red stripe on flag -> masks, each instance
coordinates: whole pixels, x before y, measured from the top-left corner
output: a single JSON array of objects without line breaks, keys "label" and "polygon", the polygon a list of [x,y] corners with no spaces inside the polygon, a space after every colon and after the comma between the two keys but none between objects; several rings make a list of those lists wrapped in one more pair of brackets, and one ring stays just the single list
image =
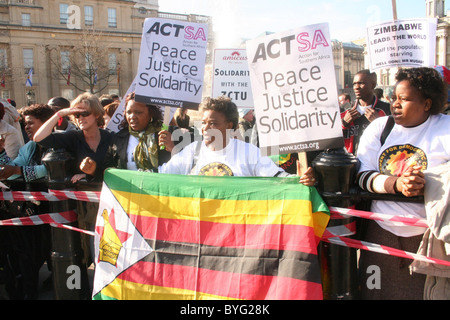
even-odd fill
[{"label": "red stripe on flag", "polygon": [[230,224],[201,221],[170,219],[157,218],[141,216],[130,214],[130,219],[144,238],[157,240],[200,244],[221,247],[247,247],[253,249],[266,249],[299,251],[305,253],[317,255],[317,241],[312,228],[306,226],[270,224],[265,225],[239,224]]},{"label": "red stripe on flag", "polygon": [[[123,280],[133,282],[138,284],[151,285],[169,288],[175,288],[189,290],[201,293],[239,299],[262,300],[262,299],[271,300],[319,300],[323,299],[321,284],[283,277],[254,275],[219,271],[177,265],[159,264],[141,261],[131,267],[117,277]],[[201,282],[197,281],[201,278]],[[134,290],[138,290],[139,286]]]}]

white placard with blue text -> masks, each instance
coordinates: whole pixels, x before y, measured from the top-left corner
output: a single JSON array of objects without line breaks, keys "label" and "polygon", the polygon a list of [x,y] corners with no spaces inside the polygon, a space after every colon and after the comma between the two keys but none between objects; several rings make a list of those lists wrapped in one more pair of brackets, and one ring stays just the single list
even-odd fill
[{"label": "white placard with blue text", "polygon": [[409,20],[398,20],[374,25],[367,28],[367,48],[369,60],[369,66],[371,70],[401,67],[432,67],[435,65],[436,31],[437,23],[436,19],[413,19]]},{"label": "white placard with blue text", "polygon": [[260,146],[264,154],[270,155],[322,150],[332,148],[339,148],[344,146],[337,92],[335,69],[333,59],[332,46],[327,23],[307,26],[247,41],[247,53],[249,61],[249,69],[256,115]]},{"label": "white placard with blue text", "polygon": [[208,31],[207,24],[202,24],[190,22],[155,18],[147,18],[144,23],[142,37],[136,85],[136,101],[157,105],[176,107],[185,107],[191,109],[197,109],[202,97],[204,74],[206,59],[206,51],[208,40]]}]

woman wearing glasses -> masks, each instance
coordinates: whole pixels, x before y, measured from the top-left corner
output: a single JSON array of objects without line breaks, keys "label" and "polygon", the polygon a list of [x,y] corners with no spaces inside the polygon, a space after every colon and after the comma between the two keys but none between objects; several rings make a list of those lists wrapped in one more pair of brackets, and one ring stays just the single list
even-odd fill
[{"label": "woman wearing glasses", "polygon": [[[34,141],[47,148],[64,149],[71,154],[76,160],[77,165],[75,173],[83,174],[79,167],[84,158],[89,157],[99,163],[103,163],[104,156],[111,141],[112,134],[108,131],[101,128],[104,123],[104,110],[99,100],[94,94],[84,93],[72,101],[70,108],[66,108],[59,111],[41,126],[34,136]],[[80,130],[73,130],[66,132],[53,132],[53,129],[57,124],[59,120],[67,116],[71,116]],[[76,182],[81,176],[75,175],[71,182]],[[97,178],[102,177],[87,177],[88,179]]]}]

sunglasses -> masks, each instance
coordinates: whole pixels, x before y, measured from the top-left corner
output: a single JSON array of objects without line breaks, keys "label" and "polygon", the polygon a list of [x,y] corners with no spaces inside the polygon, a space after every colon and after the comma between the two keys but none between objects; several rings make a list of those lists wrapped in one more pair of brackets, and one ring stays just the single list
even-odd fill
[{"label": "sunglasses", "polygon": [[92,114],[90,113],[92,112],[84,111],[84,112],[73,115],[76,117],[74,118],[79,118],[80,116],[87,117]]}]

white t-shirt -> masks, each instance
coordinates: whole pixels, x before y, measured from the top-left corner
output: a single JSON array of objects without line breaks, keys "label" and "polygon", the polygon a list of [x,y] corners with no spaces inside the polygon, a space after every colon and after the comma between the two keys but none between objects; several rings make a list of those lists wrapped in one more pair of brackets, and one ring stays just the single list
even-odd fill
[{"label": "white t-shirt", "polygon": [[[277,176],[286,176],[287,174],[273,162],[270,158],[261,156],[260,149],[252,144],[247,143],[237,139],[231,139],[224,149],[216,151],[211,150],[202,142],[195,141],[187,146],[181,151],[172,157],[170,161],[159,167],[159,173],[191,175],[222,176]],[[202,143],[196,162],[195,166],[193,166],[196,149],[198,143]]]},{"label": "white t-shirt", "polygon": [[366,106],[362,106],[358,104],[357,107],[357,111],[362,115],[364,115],[366,110],[372,107],[372,105]]},{"label": "white t-shirt", "polygon": [[[424,172],[428,169],[450,161],[450,116],[441,114],[431,116],[422,124],[412,128],[408,128],[395,124],[382,147],[380,137],[388,117],[376,118],[366,129],[361,138],[358,150],[358,158],[361,162],[360,172],[372,170],[390,175],[399,176],[411,165],[421,164]],[[372,202],[372,212],[404,216],[410,215],[422,218],[427,218],[424,204],[402,202],[384,201],[377,200]],[[383,228],[399,236],[409,237],[424,233],[424,228],[394,224],[389,222],[377,221]]]}]

